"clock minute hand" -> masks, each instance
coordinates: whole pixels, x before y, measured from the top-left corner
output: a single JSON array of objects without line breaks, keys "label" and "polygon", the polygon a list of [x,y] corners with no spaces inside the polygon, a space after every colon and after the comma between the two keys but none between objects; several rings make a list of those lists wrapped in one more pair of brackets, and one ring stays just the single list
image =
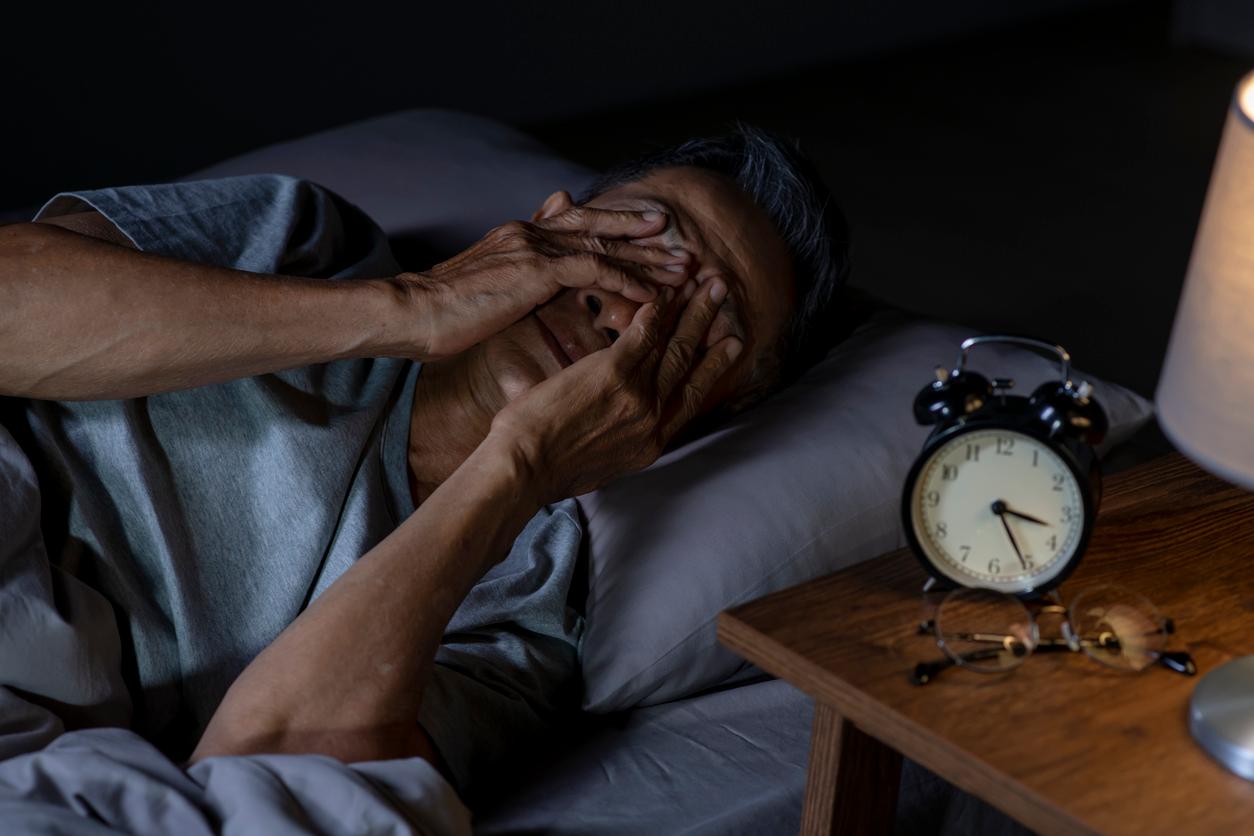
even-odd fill
[{"label": "clock minute hand", "polygon": [[1005,507],[1003,503],[1003,513],[1011,515],[1039,525],[1049,526],[1051,524],[1037,517]]},{"label": "clock minute hand", "polygon": [[1027,563],[1005,516],[1006,513],[1014,513],[1008,511],[1004,502],[999,499],[992,504],[992,511],[1000,520],[1010,541],[1011,545],[1023,568],[1027,569]]}]

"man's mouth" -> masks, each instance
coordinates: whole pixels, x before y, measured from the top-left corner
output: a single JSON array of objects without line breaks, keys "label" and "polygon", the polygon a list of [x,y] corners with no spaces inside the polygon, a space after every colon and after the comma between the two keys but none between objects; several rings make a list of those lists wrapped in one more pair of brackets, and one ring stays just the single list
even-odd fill
[{"label": "man's mouth", "polygon": [[570,355],[563,349],[561,341],[557,337],[549,328],[538,315],[533,315],[540,332],[548,348],[563,369],[571,365],[574,361]]}]

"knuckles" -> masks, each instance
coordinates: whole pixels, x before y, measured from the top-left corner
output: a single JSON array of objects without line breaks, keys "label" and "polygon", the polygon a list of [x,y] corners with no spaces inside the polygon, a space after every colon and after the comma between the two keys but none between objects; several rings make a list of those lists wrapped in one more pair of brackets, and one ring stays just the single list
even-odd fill
[{"label": "knuckles", "polygon": [[527,241],[530,237],[530,226],[526,222],[514,220],[505,223],[493,229],[489,234],[496,240],[502,242]]},{"label": "knuckles", "polygon": [[540,252],[541,237],[532,225],[523,221],[509,221],[491,230],[485,238],[493,248],[516,254],[536,254]]},{"label": "knuckles", "polygon": [[697,341],[691,336],[684,334],[677,334],[671,338],[665,359],[676,366],[685,367],[689,365],[696,351]]},{"label": "knuckles", "polygon": [[659,371],[659,379],[666,381],[676,381],[681,379],[687,370],[688,364],[683,359],[672,352],[668,352],[663,358],[661,362],[661,367]]},{"label": "knuckles", "polygon": [[[605,275],[607,270],[613,272],[624,282],[629,279],[629,275],[613,262],[618,244],[592,235],[581,236],[577,249],[572,249],[554,239],[551,233],[543,227],[526,221],[512,220],[493,228],[484,237],[481,244],[491,250],[503,252],[519,259],[530,257],[541,259],[546,263],[561,259],[569,262],[572,268]],[[582,225],[587,214],[578,206],[559,215],[573,225]]]},{"label": "knuckles", "polygon": [[573,226],[582,226],[586,221],[586,212],[581,206],[572,206],[560,214],[564,222]]},{"label": "knuckles", "polygon": [[611,255],[612,244],[604,239],[593,237],[585,237],[581,239],[581,244],[587,252],[599,256],[606,256]]},{"label": "knuckles", "polygon": [[615,368],[611,374],[609,390],[603,401],[613,417],[613,424],[638,428],[643,425],[651,426],[656,423],[657,409],[656,399],[648,389],[632,376],[627,375],[627,369]]},{"label": "knuckles", "polygon": [[588,271],[597,270],[601,264],[601,258],[596,253],[590,252],[580,252],[570,257],[575,267],[582,270]]},{"label": "knuckles", "polygon": [[686,381],[683,385],[681,393],[682,413],[688,416],[696,416],[704,402],[704,394],[698,385],[690,381]]},{"label": "knuckles", "polygon": [[606,243],[596,238],[584,238],[583,248],[572,252],[552,240],[550,234],[543,228],[529,222],[514,220],[500,225],[490,230],[484,238],[484,244],[491,250],[504,253],[520,262],[533,262],[532,266],[549,263],[559,258],[571,260],[574,267],[589,271],[602,269],[607,251]]},{"label": "knuckles", "polygon": [[522,268],[525,273],[548,265],[553,256],[542,231],[531,224],[523,221],[510,221],[491,230],[484,238],[490,249],[506,256],[514,268]]}]

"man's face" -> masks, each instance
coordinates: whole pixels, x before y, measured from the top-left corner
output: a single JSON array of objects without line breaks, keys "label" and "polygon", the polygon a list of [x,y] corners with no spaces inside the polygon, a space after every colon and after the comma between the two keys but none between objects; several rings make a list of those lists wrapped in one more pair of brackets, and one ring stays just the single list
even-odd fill
[{"label": "man's face", "polygon": [[[773,351],[796,301],[787,248],[767,216],[729,178],[697,168],[669,168],[611,190],[588,202],[589,206],[606,209],[661,210],[668,216],[668,226],[661,234],[636,242],[644,245],[685,250],[690,254],[693,280],[700,284],[716,274],[726,282],[729,294],[709,332],[707,346],[731,334],[741,338],[745,349],[711,394],[704,408],[708,410],[740,391],[750,379],[754,364]],[[628,325],[640,304],[598,288],[566,289],[529,316],[482,344],[487,363],[508,401],[590,352],[607,347]],[[556,214],[570,207],[569,198],[561,192],[548,200],[538,217]]]}]

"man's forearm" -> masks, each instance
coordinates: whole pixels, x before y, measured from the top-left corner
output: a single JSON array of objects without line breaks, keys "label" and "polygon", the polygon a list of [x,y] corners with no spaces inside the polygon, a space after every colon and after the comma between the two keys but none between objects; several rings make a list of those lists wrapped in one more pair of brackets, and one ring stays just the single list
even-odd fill
[{"label": "man's forearm", "polygon": [[350,357],[414,355],[421,337],[404,289],[387,279],[341,281],[265,276],[152,255],[47,224],[19,224],[0,228],[0,395],[66,400],[134,397]]},{"label": "man's forearm", "polygon": [[469,590],[489,567],[506,555],[514,538],[540,507],[521,460],[510,445],[491,436],[400,527],[359,560],[250,664],[228,691],[193,755],[193,760],[223,754],[272,753],[323,753],[349,762],[422,754],[418,716],[423,690],[446,625]]}]

